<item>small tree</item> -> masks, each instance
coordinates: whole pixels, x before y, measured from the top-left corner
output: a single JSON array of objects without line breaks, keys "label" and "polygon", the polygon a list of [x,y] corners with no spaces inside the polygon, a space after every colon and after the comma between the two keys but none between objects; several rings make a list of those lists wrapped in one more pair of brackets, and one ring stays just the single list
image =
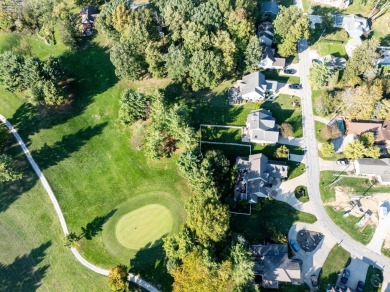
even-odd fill
[{"label": "small tree", "polygon": [[282,123],[280,127],[280,134],[284,137],[288,137],[293,135],[293,128],[291,124],[289,123]]},{"label": "small tree", "polygon": [[132,124],[136,121],[141,119],[145,119],[147,116],[147,110],[146,110],[148,103],[148,99],[145,95],[132,89],[128,89],[123,92],[120,102],[119,116],[119,120],[124,124]]},{"label": "small tree", "polygon": [[359,138],[359,140],[363,143],[365,147],[368,147],[373,146],[375,139],[374,133],[372,132],[366,132],[362,134],[361,134]]},{"label": "small tree", "polygon": [[77,247],[79,243],[78,243],[81,238],[81,237],[74,232],[70,232],[66,237],[66,241],[65,246],[70,247]]},{"label": "small tree", "polygon": [[366,157],[370,157],[376,159],[380,157],[380,148],[375,146],[371,146],[366,149],[365,154]]},{"label": "small tree", "polygon": [[321,147],[321,152],[324,157],[332,157],[334,153],[334,148],[332,143],[326,142],[328,143],[323,143]]},{"label": "small tree", "polygon": [[108,283],[112,291],[126,291],[128,287],[127,286],[127,275],[128,277],[127,267],[123,265],[119,265],[109,270],[108,279]]},{"label": "small tree", "polygon": [[19,179],[22,178],[22,174],[14,169],[13,164],[12,158],[7,155],[3,154],[1,155],[0,156],[0,182],[14,181]]},{"label": "small tree", "polygon": [[285,145],[281,145],[283,146],[278,147],[275,152],[275,154],[274,154],[276,158],[288,158],[289,150]]},{"label": "small tree", "polygon": [[328,66],[322,63],[314,63],[314,66],[310,73],[310,77],[309,78],[311,82],[314,86],[316,88],[320,88],[324,86],[328,85],[328,81],[331,76],[333,72],[333,70]]},{"label": "small tree", "polygon": [[362,158],[365,154],[366,150],[362,142],[358,140],[355,140],[347,145],[344,150],[344,152],[345,156],[349,159],[354,159],[354,160]]}]

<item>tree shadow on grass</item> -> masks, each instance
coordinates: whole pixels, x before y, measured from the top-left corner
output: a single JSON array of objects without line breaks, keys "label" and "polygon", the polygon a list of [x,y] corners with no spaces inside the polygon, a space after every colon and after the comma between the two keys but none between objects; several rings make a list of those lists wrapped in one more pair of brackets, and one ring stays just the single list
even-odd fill
[{"label": "tree shadow on grass", "polygon": [[72,153],[76,152],[92,138],[102,133],[103,129],[107,126],[107,122],[105,122],[92,127],[87,127],[80,130],[76,133],[63,136],[61,140],[54,143],[53,145],[49,146],[46,143],[41,149],[30,152],[41,169],[42,170],[46,169],[57,164],[67,158],[69,158]]},{"label": "tree shadow on grass", "polygon": [[166,255],[163,246],[163,242],[162,238],[166,237],[168,235],[164,235],[161,239],[153,243],[149,243],[142,248],[138,251],[134,258],[130,259],[130,272],[136,274],[140,274],[147,281],[151,283],[159,288],[160,287],[162,291],[169,291],[172,289],[173,279],[166,269],[165,262]]},{"label": "tree shadow on grass", "polygon": [[[24,175],[22,178],[18,180],[0,184],[0,212],[6,211],[10,205],[26,192],[33,188],[37,184],[38,178],[25,157],[19,145],[11,134],[7,133],[6,141],[0,145],[0,149],[1,153],[10,154],[15,160],[15,168]],[[31,153],[41,170],[57,164],[66,158],[70,157],[71,153],[78,151],[89,139],[101,133],[106,124],[105,122],[94,127],[88,127],[79,131],[75,134],[67,135],[60,141],[51,146],[44,145],[41,149],[33,151]]]},{"label": "tree shadow on grass", "polygon": [[36,267],[44,260],[46,249],[51,246],[51,241],[49,241],[33,249],[29,253],[19,257],[19,255],[10,265],[0,263],[0,291],[36,291],[41,285],[41,281],[44,277],[50,265],[47,265]]},{"label": "tree shadow on grass", "polygon": [[271,102],[267,101],[262,104],[261,107],[262,108],[266,109],[272,112],[273,117],[276,119],[276,123],[279,124],[283,123],[284,122],[292,116],[295,110],[282,108],[281,103],[280,105],[277,101],[275,102]]},{"label": "tree shadow on grass", "polygon": [[26,144],[30,144],[30,136],[36,134],[42,129],[49,129],[57,125],[65,123],[71,118],[81,115],[92,102],[94,96],[104,92],[116,84],[118,80],[115,74],[114,67],[110,61],[107,50],[93,43],[80,50],[73,52],[67,52],[60,57],[66,69],[75,80],[69,84],[69,91],[74,95],[70,105],[55,109],[49,110],[34,106],[28,103],[23,103],[15,112],[9,120],[19,132],[24,139]]},{"label": "tree shadow on grass", "polygon": [[105,215],[103,216],[98,216],[96,217],[84,227],[81,227],[82,233],[82,235],[85,239],[90,240],[94,237],[100,232],[102,231],[103,227],[104,224],[114,215],[117,210],[118,209],[113,209]]}]

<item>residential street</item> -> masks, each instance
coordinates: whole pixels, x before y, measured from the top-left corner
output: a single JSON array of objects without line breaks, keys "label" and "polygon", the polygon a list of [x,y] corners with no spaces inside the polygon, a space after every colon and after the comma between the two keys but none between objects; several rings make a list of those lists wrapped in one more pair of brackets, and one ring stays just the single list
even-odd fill
[{"label": "residential street", "polygon": [[[325,236],[331,237],[345,249],[350,252],[352,256],[362,260],[367,263],[378,267],[384,270],[384,279],[390,279],[390,259],[376,253],[360,243],[356,241],[338,227],[327,214],[322,202],[319,189],[320,175],[320,167],[317,143],[315,136],[315,130],[311,94],[311,90],[308,77],[309,73],[310,60],[308,44],[306,40],[302,39],[298,44],[301,85],[303,85],[302,94],[303,137],[306,145],[307,186],[314,213],[317,217],[319,225],[322,229]],[[390,283],[384,282],[382,287],[382,291],[390,291]]]}]

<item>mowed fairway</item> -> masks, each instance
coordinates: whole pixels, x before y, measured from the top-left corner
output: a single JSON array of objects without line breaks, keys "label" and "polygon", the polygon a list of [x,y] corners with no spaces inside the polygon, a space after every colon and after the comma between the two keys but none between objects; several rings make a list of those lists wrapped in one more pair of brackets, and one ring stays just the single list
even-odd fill
[{"label": "mowed fairway", "polygon": [[[172,279],[166,270],[164,262],[165,256],[161,243],[149,249],[142,248],[138,251],[126,248],[119,243],[115,235],[115,226],[109,225],[112,220],[149,204],[161,204],[161,199],[165,202],[163,206],[170,210],[173,223],[172,232],[177,231],[185,219],[184,202],[190,192],[176,165],[177,155],[158,161],[147,161],[143,150],[134,149],[131,144],[132,129],[121,125],[118,121],[119,99],[124,88],[138,88],[147,93],[154,92],[156,88],[166,86],[170,81],[156,82],[149,80],[134,83],[117,80],[106,49],[97,37],[79,51],[63,51],[62,47],[52,46],[40,51],[39,57],[45,58],[54,52],[61,57],[64,65],[71,73],[75,80],[71,86],[74,96],[72,104],[67,108],[56,111],[43,111],[28,104],[20,94],[7,93],[0,87],[0,113],[4,114],[17,129],[29,148],[30,152],[50,183],[62,209],[70,231],[81,234],[83,228],[88,230],[88,237],[82,239],[79,246],[80,253],[89,261],[104,268],[110,268],[120,263],[130,265],[133,272],[152,282],[161,284],[163,290],[170,290]],[[34,208],[26,201],[17,199],[25,196],[31,187],[29,185],[16,191],[12,189],[15,200],[2,203],[1,210],[7,210],[18,202],[24,202],[24,208]],[[163,199],[156,195],[148,201],[132,209],[121,210],[122,204],[137,198],[142,198],[149,192],[156,194],[163,192]],[[39,217],[33,217],[28,222],[50,238],[49,230],[43,226]],[[113,231],[113,235],[108,245],[102,234],[108,224]],[[7,257],[7,245],[12,246],[12,242],[6,241],[0,253],[0,262],[4,262]],[[63,273],[63,282],[72,275]],[[72,254],[65,247],[61,252]],[[31,52],[35,53],[35,41]],[[46,273],[48,278],[53,273]],[[2,43],[0,38],[0,52]]]},{"label": "mowed fairway", "polygon": [[168,209],[163,206],[155,204],[151,204],[131,212],[122,217],[117,224],[116,229],[116,237],[121,244],[127,248],[137,250],[149,244],[153,246],[154,243],[172,230],[173,219]]}]

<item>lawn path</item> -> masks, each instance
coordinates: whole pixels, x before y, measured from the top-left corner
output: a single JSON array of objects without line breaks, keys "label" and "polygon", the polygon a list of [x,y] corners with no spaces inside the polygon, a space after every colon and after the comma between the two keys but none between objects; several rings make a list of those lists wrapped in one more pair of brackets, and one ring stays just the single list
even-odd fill
[{"label": "lawn path", "polygon": [[[0,119],[6,126],[13,135],[22,149],[26,157],[40,180],[42,185],[46,191],[53,205],[60,222],[63,232],[65,236],[69,234],[69,231],[64,217],[62,211],[56,198],[48,182],[36,163],[33,158],[30,152],[23,141],[20,136],[12,125],[4,116],[0,114]],[[75,257],[81,264],[94,272],[104,276],[108,276],[109,271],[96,266],[92,264],[85,259],[80,254],[77,249],[72,247],[71,251]],[[152,285],[141,278],[131,273],[129,273],[128,279],[142,287],[151,292],[158,292],[159,290]]]}]

